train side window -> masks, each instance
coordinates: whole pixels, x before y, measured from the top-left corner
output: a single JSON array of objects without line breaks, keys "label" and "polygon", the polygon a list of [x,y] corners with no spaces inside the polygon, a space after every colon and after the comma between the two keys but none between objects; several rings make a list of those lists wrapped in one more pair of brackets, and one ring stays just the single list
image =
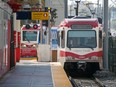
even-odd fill
[{"label": "train side window", "polygon": [[103,31],[99,30],[99,38],[102,39],[102,32]]},{"label": "train side window", "polygon": [[65,31],[61,31],[61,47],[64,48],[65,46]]},{"label": "train side window", "polygon": [[58,43],[59,48],[60,46],[60,31],[58,31],[57,33]]},{"label": "train side window", "polygon": [[102,46],[102,31],[100,29],[99,34],[99,48],[103,47]]}]

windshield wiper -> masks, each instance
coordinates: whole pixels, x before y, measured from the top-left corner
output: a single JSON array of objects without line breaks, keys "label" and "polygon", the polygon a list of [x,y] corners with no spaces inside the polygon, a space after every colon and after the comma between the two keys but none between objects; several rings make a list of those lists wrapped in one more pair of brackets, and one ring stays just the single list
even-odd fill
[{"label": "windshield wiper", "polygon": [[70,45],[68,46],[71,51],[72,44],[68,44]]},{"label": "windshield wiper", "polygon": [[26,37],[25,38],[30,44],[30,40]]},{"label": "windshield wiper", "polygon": [[94,48],[90,46],[86,45],[79,45],[82,46],[87,47],[92,49],[93,51],[94,49]]}]

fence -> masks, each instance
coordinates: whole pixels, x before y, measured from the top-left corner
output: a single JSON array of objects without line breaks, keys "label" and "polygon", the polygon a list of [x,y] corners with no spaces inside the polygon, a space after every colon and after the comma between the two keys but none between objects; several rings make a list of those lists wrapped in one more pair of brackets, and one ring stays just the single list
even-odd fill
[{"label": "fence", "polygon": [[110,71],[116,73],[116,37],[109,37],[109,45],[108,54],[109,68]]}]

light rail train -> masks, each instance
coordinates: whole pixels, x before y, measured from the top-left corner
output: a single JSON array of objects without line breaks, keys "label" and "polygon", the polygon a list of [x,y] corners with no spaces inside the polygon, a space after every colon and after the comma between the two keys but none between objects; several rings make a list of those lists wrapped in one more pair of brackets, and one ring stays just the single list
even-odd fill
[{"label": "light rail train", "polygon": [[39,38],[40,34],[39,36],[40,32],[41,31],[39,31],[41,27],[40,26],[39,24],[25,24],[27,25],[23,25],[21,29],[21,57],[37,57],[37,48],[39,43],[40,37]]},{"label": "light rail train", "polygon": [[88,72],[89,73],[93,73],[97,70],[102,69],[102,51],[102,27],[97,18],[79,18],[75,19],[64,19],[59,26],[58,31],[58,49],[57,53],[58,57],[57,56],[59,63],[60,61],[66,71],[77,70],[77,72],[84,71]]}]

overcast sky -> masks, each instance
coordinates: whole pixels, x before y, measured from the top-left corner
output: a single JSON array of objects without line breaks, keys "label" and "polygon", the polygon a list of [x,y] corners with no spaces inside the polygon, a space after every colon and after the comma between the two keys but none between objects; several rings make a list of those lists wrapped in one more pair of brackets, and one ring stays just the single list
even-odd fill
[{"label": "overcast sky", "polygon": [[[111,4],[115,4],[116,6],[116,0],[109,0],[109,6]],[[83,1],[90,1],[94,3],[97,3],[98,0],[80,0]],[[68,0],[68,3],[71,4],[71,3],[77,1],[75,0]],[[103,0],[99,0],[99,3],[102,3]]]},{"label": "overcast sky", "polygon": [[[90,1],[94,3],[97,3],[98,0],[80,0],[83,1]],[[75,0],[68,0],[68,4],[72,4],[70,3],[77,1]],[[101,0],[100,0],[98,1],[103,1]]]}]

